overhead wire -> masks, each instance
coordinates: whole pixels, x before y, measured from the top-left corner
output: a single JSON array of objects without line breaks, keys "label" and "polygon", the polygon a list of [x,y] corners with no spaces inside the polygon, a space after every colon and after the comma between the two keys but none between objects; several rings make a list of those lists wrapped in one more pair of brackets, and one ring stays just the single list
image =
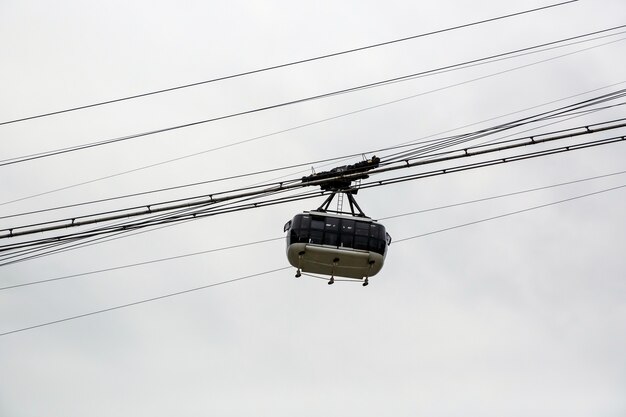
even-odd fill
[{"label": "overhead wire", "polygon": [[[6,254],[0,258],[5,261],[1,266],[10,264],[16,262],[10,260],[14,258],[20,258],[16,261],[21,261],[39,257],[42,251],[48,249],[52,246],[59,246],[61,237],[57,237],[50,238],[44,238],[35,243],[39,245],[47,245],[41,249],[20,251],[20,248],[27,247],[35,242],[30,242],[14,245],[5,246],[4,250],[12,251],[8,255]],[[86,233],[71,234],[61,238],[64,240],[63,244],[76,240],[88,238],[104,233],[113,233],[119,229],[119,225],[117,229],[100,228],[91,234]],[[614,92],[597,97],[574,105],[566,106],[571,112],[571,109],[579,109],[590,104],[601,102],[601,100],[608,100],[617,94]],[[560,108],[538,115],[545,118],[560,113],[565,113],[568,111]],[[264,205],[268,203],[265,202],[261,203],[254,203],[250,206],[238,207],[234,210],[250,208]],[[206,216],[208,210],[191,209],[194,217],[201,213]],[[146,225],[142,223],[131,223],[129,231],[139,227],[145,227]],[[271,201],[271,203],[290,201],[295,201],[292,197]],[[175,218],[168,214],[164,216],[170,221],[180,221],[180,218]],[[55,253],[57,249],[47,250],[47,253]],[[222,210],[221,213],[232,211],[230,210]],[[122,226],[121,230],[124,231],[127,226]],[[31,256],[32,252],[39,252],[35,255]],[[197,196],[189,199],[199,198],[203,196]],[[590,127],[585,128],[591,133]],[[319,194],[311,193],[312,197]],[[536,121],[539,117],[533,117]],[[73,224],[75,219],[71,219]],[[150,210],[148,206],[148,214]],[[581,129],[581,127],[574,129]],[[532,117],[527,119],[533,119]]]},{"label": "overhead wire", "polygon": [[569,115],[572,112],[620,98],[626,97],[626,89],[621,89],[616,91],[550,110],[483,129],[465,134],[452,136],[441,141],[428,144],[415,149],[402,151],[395,154],[386,155],[385,160],[387,162],[402,160],[415,155],[421,155],[433,152],[447,147],[454,146],[493,134],[498,133],[528,124],[543,121],[551,118]]},{"label": "overhead wire", "polygon": [[[213,148],[213,149],[149,165],[101,177],[38,193],[7,201],[0,202],[0,206],[10,204],[61,191],[93,183],[150,168],[154,167],[178,160],[212,151],[219,148]],[[529,64],[520,66],[484,76],[449,85],[388,102],[343,114],[322,120],[325,121],[334,119],[359,112],[376,108],[395,103],[427,94],[440,91],[498,75],[501,75],[519,69],[545,62],[562,57],[585,51],[591,48],[586,49],[559,56]],[[238,144],[261,138],[268,137],[278,133],[318,123],[322,121],[318,121],[296,127],[260,136],[239,142],[234,144]],[[621,41],[626,39],[624,38],[610,43]],[[606,45],[602,44],[592,48]]]},{"label": "overhead wire", "polygon": [[172,297],[218,286],[273,273],[292,268],[288,267],[284,267],[231,279],[218,282],[184,290],[170,293],[124,304],[95,311],[52,321],[6,332],[0,333],[0,336],[4,336],[16,333],[56,324],[90,316],[133,306]]},{"label": "overhead wire", "polygon": [[[191,187],[257,175],[300,167],[317,165],[333,161],[344,160],[361,155],[374,154],[400,148],[404,148],[416,145],[425,145],[464,138],[483,132],[483,130],[476,131],[471,133],[436,139],[427,139],[456,130],[467,127],[530,110],[547,105],[562,101],[622,84],[625,82],[623,81],[599,88],[587,91],[539,105],[498,116],[478,122],[473,123],[426,136],[416,140],[407,141],[389,147],[376,149],[338,157],[325,159],[258,171],[208,180],[151,190],[147,191],[100,199],[79,203],[71,204],[1,216],[0,219],[5,219],[76,207],[127,198]],[[285,178],[284,176],[271,179],[275,181]],[[420,151],[431,148],[419,148]],[[494,127],[488,129],[493,131]]]},{"label": "overhead wire", "polygon": [[[0,266],[5,266],[26,260],[30,260],[41,256],[40,254],[15,260],[11,260],[15,249],[20,249],[28,247],[37,247],[41,245],[55,245],[58,243],[71,243],[75,241],[100,236],[104,236],[121,234],[162,225],[174,225],[189,221],[202,219],[208,217],[220,214],[224,214],[288,202],[298,201],[315,197],[320,195],[320,191],[309,191],[309,192],[298,194],[288,197],[277,198],[265,201],[255,202],[233,206],[226,205],[225,207],[217,208],[209,208],[202,210],[191,211],[191,209],[173,214],[162,215],[159,219],[144,220],[140,222],[129,222],[126,224],[103,227],[85,232],[79,232],[48,238],[43,238],[4,246],[0,251],[8,253],[0,255]],[[58,251],[65,251],[65,249],[55,249],[54,254]]]},{"label": "overhead wire", "polygon": [[490,18],[414,35],[345,50],[280,64],[211,79],[152,91],[94,103],[24,117],[0,122],[0,126],[71,112],[120,102],[188,88],[264,72],[330,58],[399,43],[424,37],[456,30],[491,22],[557,7],[576,2],[579,0],[569,0],[540,7],[534,8]]},{"label": "overhead wire", "polygon": [[[428,70],[368,83],[324,93],[255,108],[201,120],[133,134],[89,143],[1,160],[0,167],[6,166],[92,148],[121,142],[167,132],[238,117],[317,100],[355,92],[401,82],[436,74],[454,69],[462,69],[471,64],[486,62],[509,55],[513,55],[540,48],[615,30],[626,27],[626,25],[622,25],[611,28],[528,47],[450,65]],[[624,40],[625,39],[610,42],[540,61],[540,63],[582,52],[599,47]],[[218,148],[220,149],[234,145],[226,145]],[[537,63],[519,67],[524,68]]]},{"label": "overhead wire", "polygon": [[[160,296],[148,298],[103,309],[93,311],[33,325],[12,330],[1,332],[0,336],[4,336],[78,319],[133,306],[189,293],[225,284],[282,271],[293,268],[289,266],[243,276],[185,290],[168,293]],[[483,219],[434,231],[395,240],[394,245],[411,240],[464,227],[532,211],[551,206],[564,203],[621,189],[626,188],[626,184],[620,186],[609,188],[552,202],[522,209]]]},{"label": "overhead wire", "polygon": [[[108,242],[114,240],[154,231],[192,221],[202,219],[196,219],[192,214],[191,218],[174,223],[169,222],[167,217],[173,215],[172,213],[167,213],[159,216],[157,220],[161,219],[163,221],[155,225],[149,225],[144,229],[138,230],[134,227],[111,232],[100,236],[97,233],[92,236],[77,236],[73,239],[69,239],[65,241],[54,241],[46,244],[46,239],[42,239],[44,247],[38,246],[31,250],[25,249],[26,252],[12,251],[7,255],[0,254],[0,267],[35,259],[45,256],[61,253],[71,250]],[[294,201],[309,198],[320,193],[318,191],[296,194],[290,201]],[[237,202],[231,201],[223,204],[217,204],[209,209],[204,210],[205,214],[211,210],[223,209]],[[173,213],[178,215],[188,213],[191,209],[184,209]],[[89,230],[90,232],[99,230],[99,228]],[[120,224],[127,224],[132,221],[128,221]],[[243,201],[250,200],[251,198],[240,200]]]},{"label": "overhead wire", "polygon": [[140,262],[116,266],[80,273],[63,276],[24,283],[11,285],[0,287],[0,291],[34,285],[81,277],[96,274],[147,265],[186,258],[195,256],[208,254],[255,245],[272,242],[285,239],[282,235],[281,237],[258,240],[253,242],[249,242],[222,247],[167,257]]},{"label": "overhead wire", "polygon": [[[368,183],[362,183],[358,189],[364,189],[382,186],[447,174],[499,165],[514,162],[562,153],[622,142],[626,141],[626,136],[620,135],[598,140],[567,145],[535,152],[520,154],[488,160],[446,168],[437,169],[430,171],[423,172],[379,180],[375,180]],[[466,157],[462,154],[438,160],[433,160],[412,162],[407,164],[408,167],[414,167],[431,163],[435,163],[453,159]],[[394,169],[386,168],[379,169],[380,173]],[[482,152],[476,152],[473,156],[482,155]],[[508,147],[502,147],[503,150]]]},{"label": "overhead wire", "polygon": [[461,228],[498,219],[532,211],[551,206],[584,198],[601,194],[626,188],[626,184],[617,186],[564,199],[523,209],[518,210],[470,222],[420,234],[394,240],[394,244],[396,244],[415,239],[452,230]]},{"label": "overhead wire", "polygon": [[[404,148],[416,145],[423,145],[430,144],[457,137],[460,139],[461,135],[442,137],[435,139],[429,139],[446,134],[465,128],[478,125],[486,122],[521,113],[541,107],[602,90],[626,83],[626,80],[613,84],[579,93],[555,100],[536,105],[523,109],[482,120],[478,122],[474,122],[428,135],[415,139],[398,143],[389,147],[381,148],[360,153],[357,155],[350,155],[343,157],[339,157],[338,161],[347,162],[355,156],[364,155],[376,155],[390,150]],[[321,164],[315,168],[320,169],[330,166],[330,163],[314,162],[310,162],[305,166],[312,166],[316,164]],[[290,175],[305,173],[307,171],[298,171],[285,176],[271,178],[269,181],[276,181],[290,177]],[[588,113],[623,105],[624,103],[586,111]]]},{"label": "overhead wire", "polygon": [[237,179],[290,169],[336,161],[348,158],[353,158],[361,155],[364,153],[356,153],[337,157],[329,158],[284,166],[277,168],[273,168],[256,171],[248,173],[234,175],[213,179],[157,189],[141,192],[127,194],[120,196],[111,197],[84,202],[31,211],[1,216],[0,219],[5,219],[47,212],[93,204],[140,196],[167,191],[171,191],[185,188]]},{"label": "overhead wire", "polygon": [[[27,233],[46,231],[62,228],[80,226],[100,222],[126,218],[133,216],[145,215],[206,204],[210,205],[248,196],[260,196],[269,193],[286,190],[290,188],[299,188],[303,186],[299,180],[289,180],[271,184],[263,184],[259,186],[245,187],[227,191],[219,192],[170,201],[154,203],[122,209],[112,210],[89,215],[36,223],[4,229],[5,235],[0,235],[0,238],[14,237]],[[611,121],[599,124],[578,127],[544,134],[544,136],[565,132],[570,132],[564,137],[570,137],[593,133],[623,127],[625,123],[608,125]],[[409,155],[405,152],[397,161],[406,161],[408,166],[408,160],[415,160],[415,155]],[[450,154],[456,151],[450,151],[446,153],[428,155],[432,159],[436,157],[448,159]],[[479,147],[471,147],[464,150],[465,154],[460,156],[472,156]],[[541,116],[560,114],[564,113],[561,109],[557,111],[543,112]],[[513,124],[519,125],[530,120],[542,120],[538,117],[529,117],[521,122],[517,121]],[[383,163],[387,165],[397,162],[387,157]],[[45,227],[32,230],[34,227],[45,226]],[[579,110],[580,106],[576,105],[572,107]],[[530,137],[534,144],[537,140]],[[588,100],[588,102],[595,102],[598,100]],[[579,133],[575,130],[584,130]],[[467,151],[472,150],[472,155]],[[228,195],[239,192],[240,194]],[[400,168],[406,168],[403,164]],[[259,191],[251,191],[259,188]],[[426,163],[421,161],[420,165]],[[512,145],[516,147],[520,145]],[[394,170],[398,168],[390,168]]]},{"label": "overhead wire", "polygon": [[[40,284],[53,282],[119,270],[185,258],[212,253],[283,240],[284,236],[276,237],[199,251],[144,261],[98,269],[90,271],[16,284],[8,285],[0,287],[0,291]],[[531,188],[465,201],[387,216],[381,217],[377,217],[377,221],[389,220],[462,206],[515,196],[586,182],[626,174],[626,170],[617,172],[609,173],[543,186]]]},{"label": "overhead wire", "polygon": [[[624,136],[610,138],[549,149],[541,151],[515,155],[502,158],[446,168],[427,172],[384,179],[361,184],[358,188],[365,189],[382,186],[456,172],[479,168],[555,154],[556,153],[584,149],[626,140]],[[190,214],[171,216],[155,222],[148,222],[131,224],[122,228],[122,230],[134,230],[150,226],[187,220],[192,218],[197,219],[215,215],[284,203],[290,201],[297,201],[319,195],[320,192],[301,197],[289,197],[245,204],[217,210],[198,210]],[[101,233],[110,233],[119,230],[114,227],[107,227]],[[30,241],[25,244],[40,244],[40,241]],[[79,236],[80,232],[72,235],[63,237],[67,238]],[[546,139],[534,141],[538,143],[546,142]],[[9,245],[5,245],[3,250],[10,250]],[[391,168],[382,168],[387,171]],[[22,247],[25,243],[18,244]],[[61,239],[58,235],[55,239]],[[498,150],[505,148],[501,146]]]}]

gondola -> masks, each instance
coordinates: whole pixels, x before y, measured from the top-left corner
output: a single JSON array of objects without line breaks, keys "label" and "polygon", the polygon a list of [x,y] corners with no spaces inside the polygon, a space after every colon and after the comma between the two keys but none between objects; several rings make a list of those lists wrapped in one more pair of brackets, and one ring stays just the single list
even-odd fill
[{"label": "gondola", "polygon": [[[332,192],[318,209],[297,214],[285,224],[287,257],[290,264],[296,268],[296,277],[300,277],[302,272],[320,275],[329,276],[328,284],[333,284],[337,277],[360,281],[367,287],[370,277],[375,275],[382,269],[391,239],[384,225],[364,215],[353,196],[357,190],[349,186],[357,171],[357,178],[366,178],[363,167],[364,163],[357,164],[359,171],[349,166],[303,178],[303,182],[313,183],[321,186],[323,190]],[[338,193],[347,196],[350,206],[350,213],[342,212],[340,204],[337,211],[329,210],[330,203]],[[378,159],[368,161],[369,167],[378,165]]]}]

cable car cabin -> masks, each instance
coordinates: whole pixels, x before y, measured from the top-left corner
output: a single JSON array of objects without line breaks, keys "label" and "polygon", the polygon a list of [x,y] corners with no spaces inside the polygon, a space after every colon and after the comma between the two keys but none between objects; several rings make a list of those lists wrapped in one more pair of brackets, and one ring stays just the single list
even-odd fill
[{"label": "cable car cabin", "polygon": [[287,256],[290,264],[298,269],[296,276],[300,276],[300,271],[331,276],[329,284],[333,283],[335,276],[366,280],[364,285],[367,285],[367,278],[374,275],[380,271],[384,263],[387,248],[391,241],[391,237],[386,232],[384,226],[369,218],[345,215],[339,215],[318,211],[299,213],[285,225],[284,231],[288,232],[287,237]]}]

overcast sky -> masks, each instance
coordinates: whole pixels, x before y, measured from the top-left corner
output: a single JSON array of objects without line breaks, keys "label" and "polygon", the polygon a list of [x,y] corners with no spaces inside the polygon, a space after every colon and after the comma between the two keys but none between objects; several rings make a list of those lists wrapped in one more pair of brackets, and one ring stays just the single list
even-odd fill
[{"label": "overcast sky", "polygon": [[[626,144],[620,143],[360,191],[357,200],[366,213],[376,219],[613,173],[599,179],[382,221],[393,238],[383,270],[367,286],[294,277],[294,268],[182,295],[0,337],[0,416],[342,416],[622,416],[626,414],[626,218],[626,188],[409,240],[404,239],[626,184]],[[626,33],[493,63],[43,159],[0,167],[0,217],[9,215],[359,153],[416,140],[469,132],[626,88]],[[258,2],[208,1],[0,1],[0,122],[248,71],[455,26],[550,4],[539,0],[519,2],[442,0],[435,2],[386,1]],[[0,126],[0,160],[194,122],[414,73],[626,24],[626,3],[622,0],[582,0],[560,7],[328,59],[100,107]],[[282,239],[267,243],[25,287],[0,290],[0,333],[288,266]],[[322,198],[207,218],[0,268],[0,287],[281,237],[284,223],[297,213],[318,207]],[[0,229],[236,188],[280,177],[298,178],[311,171],[308,167],[42,214],[0,219]],[[535,134],[625,117],[623,106],[532,129]],[[576,143],[625,133],[623,129],[564,142]],[[196,156],[125,174],[131,170],[201,152]],[[398,175],[425,172],[425,167],[401,171]]]}]

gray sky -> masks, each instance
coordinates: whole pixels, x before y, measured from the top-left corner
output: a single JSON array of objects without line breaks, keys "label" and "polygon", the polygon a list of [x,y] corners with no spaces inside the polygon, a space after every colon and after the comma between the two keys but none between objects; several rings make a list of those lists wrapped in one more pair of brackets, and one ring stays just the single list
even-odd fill
[{"label": "gray sky", "polygon": [[[221,415],[314,416],[622,416],[626,411],[626,325],[625,190],[620,190],[390,245],[385,267],[367,288],[346,282],[331,286],[311,278],[294,279],[292,269],[141,305],[0,337],[0,416]],[[444,28],[549,4],[542,1],[511,2],[446,0],[435,2],[232,2],[4,1],[0,1],[0,121],[8,120],[222,76]],[[455,133],[471,131],[624,88],[624,83],[549,105],[553,101],[624,82],[625,34],[561,49],[137,139],[126,142],[0,168],[0,204],[412,96],[411,99],[125,175],[0,206],[0,216],[335,157],[389,146],[474,124]],[[582,0],[559,8],[326,60],[83,111],[0,126],[0,160],[192,122],[439,67],[624,24],[626,6],[622,0]],[[270,243],[0,292],[0,333],[157,296],[287,266],[283,240]],[[296,213],[319,206],[319,199],[224,215],[0,268],[1,287],[282,236],[282,225]],[[362,191],[358,203],[374,219],[625,170],[626,145],[622,143]],[[596,180],[384,221],[390,234],[397,240],[625,184],[626,174]],[[0,228],[248,186],[283,174],[273,174],[29,217],[0,219]],[[535,129],[532,134],[625,117],[622,107]],[[495,120],[489,119],[541,105],[545,106]],[[289,179],[305,175],[297,169],[286,172]]]}]

